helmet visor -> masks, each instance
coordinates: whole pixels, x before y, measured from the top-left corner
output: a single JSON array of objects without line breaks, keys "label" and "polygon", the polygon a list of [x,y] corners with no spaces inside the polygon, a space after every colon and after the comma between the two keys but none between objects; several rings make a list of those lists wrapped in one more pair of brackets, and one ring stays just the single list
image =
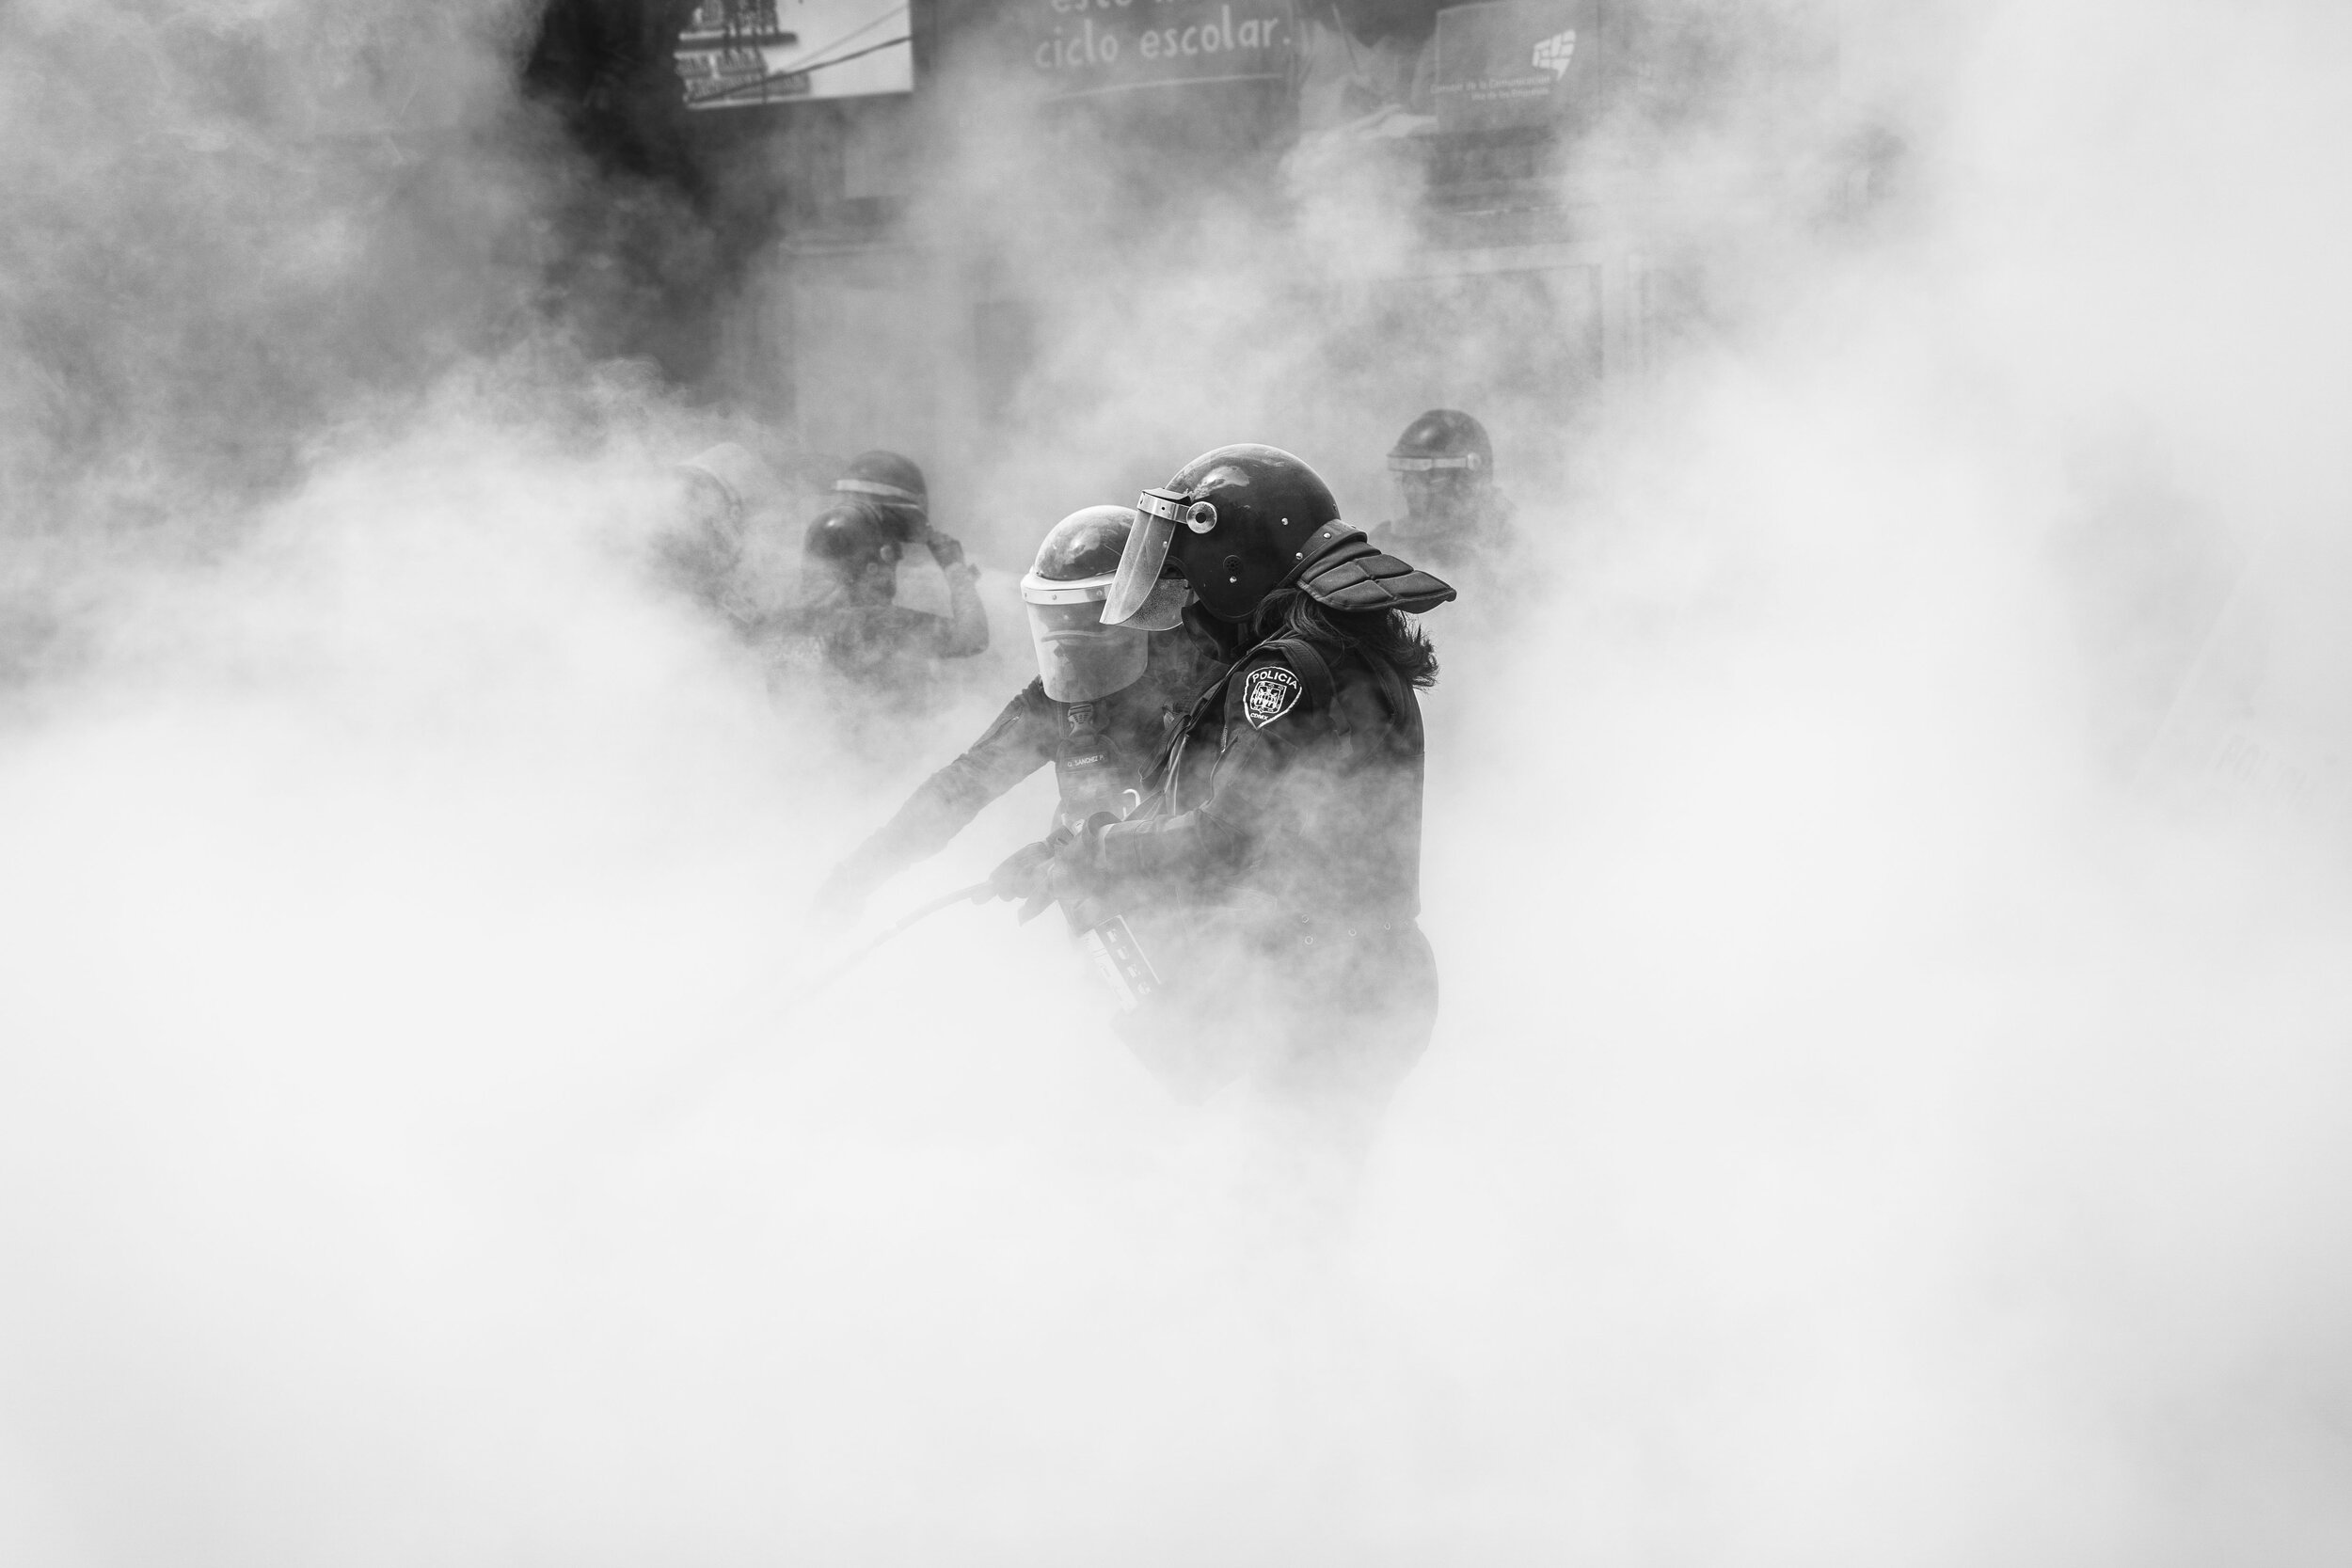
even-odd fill
[{"label": "helmet visor", "polygon": [[1103,625],[1103,600],[1056,604],[1028,603],[1025,607],[1044,691],[1048,697],[1060,702],[1087,702],[1105,697],[1134,683],[1143,675],[1149,659],[1149,633],[1137,626]]},{"label": "helmet visor", "polygon": [[1136,524],[1130,533],[1103,610],[1103,624],[1114,626],[1131,622],[1145,609],[1158,587],[1173,538],[1175,520],[1152,506],[1157,498],[1148,493],[1138,500]]},{"label": "helmet visor", "polygon": [[1156,581],[1141,608],[1120,625],[1151,631],[1168,631],[1182,626],[1182,609],[1194,598],[1189,586],[1181,577],[1162,577]]},{"label": "helmet visor", "polygon": [[869,496],[911,505],[921,506],[926,503],[925,496],[905,487],[882,482],[852,478],[835,480],[833,489],[839,493]]}]

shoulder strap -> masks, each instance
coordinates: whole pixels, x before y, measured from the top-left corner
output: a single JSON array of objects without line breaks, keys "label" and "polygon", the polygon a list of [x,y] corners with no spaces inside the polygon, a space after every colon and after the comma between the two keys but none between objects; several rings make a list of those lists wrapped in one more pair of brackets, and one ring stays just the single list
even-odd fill
[{"label": "shoulder strap", "polygon": [[[1351,726],[1345,706],[1334,701],[1336,684],[1328,663],[1320,650],[1305,641],[1284,638],[1270,641],[1253,651],[1279,651],[1295,668],[1336,731],[1345,733]],[[1373,674],[1400,734],[1410,747],[1419,748],[1421,725],[1419,705],[1409,683],[1389,659],[1368,648],[1357,647],[1354,654]]]},{"label": "shoulder strap", "polygon": [[1393,712],[1402,720],[1409,708],[1416,707],[1408,684],[1389,659],[1369,650],[1360,650],[1363,661],[1371,670],[1379,685],[1383,695]]},{"label": "shoulder strap", "polygon": [[1422,721],[1418,701],[1409,683],[1389,659],[1367,651],[1363,657],[1374,673],[1406,745],[1417,753],[1422,745]]},{"label": "shoulder strap", "polygon": [[1273,653],[1284,658],[1301,677],[1310,699],[1322,710],[1332,711],[1335,683],[1328,662],[1311,643],[1296,638],[1276,638],[1261,643],[1251,654]]},{"label": "shoulder strap", "polygon": [[1182,760],[1191,736],[1210,714],[1221,707],[1232,677],[1241,665],[1238,660],[1232,665],[1218,667],[1194,698],[1188,710],[1170,733],[1137,786],[1139,813],[1150,803],[1163,797],[1181,768]]}]

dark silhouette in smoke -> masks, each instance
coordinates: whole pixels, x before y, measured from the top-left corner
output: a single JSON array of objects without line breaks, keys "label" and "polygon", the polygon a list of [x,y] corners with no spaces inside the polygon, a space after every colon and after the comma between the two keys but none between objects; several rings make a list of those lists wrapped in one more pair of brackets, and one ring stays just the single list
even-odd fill
[{"label": "dark silhouette in smoke", "polygon": [[[1846,8],[1845,106],[1770,87],[1784,7],[1660,5],[1707,89],[1569,135],[1343,148],[1288,163],[1278,83],[1264,124],[1098,147],[1083,131],[1180,121],[1176,100],[1036,109],[997,81],[927,80],[921,102],[711,125],[724,164],[776,133],[812,154],[784,201],[796,242],[741,293],[786,326],[702,356],[699,246],[760,189],[713,164],[706,236],[605,290],[594,153],[516,89],[539,17],[519,8],[20,2],[0,8],[0,1559],[66,1565],[541,1560],[1712,1561],[2338,1564],[2352,1555],[2344,1468],[2347,1214],[2343,740],[2342,432],[2351,17],[2321,4]],[[1073,505],[1158,482],[1183,454],[1246,434],[1327,460],[1346,520],[1375,516],[1399,418],[1428,405],[1480,413],[1548,576],[1507,639],[1468,596],[1438,624],[1422,916],[1446,964],[1445,1012],[1391,1109],[1351,1227],[1302,1236],[1233,1103],[1175,1110],[1111,1043],[1059,931],[948,911],[791,1012],[739,990],[811,972],[799,907],[856,834],[1003,700],[1002,673],[895,758],[840,745],[723,626],[643,569],[680,459],[732,440],[802,477],[807,451],[916,451],[977,556],[1010,559]],[[1041,778],[985,809],[928,872],[968,886],[1052,808]],[[741,1072],[647,1138],[648,1085],[725,1049]],[[1899,128],[1900,160],[1855,150],[1867,117]]]},{"label": "dark silhouette in smoke", "polygon": [[695,8],[692,0],[554,0],[545,8],[520,78],[528,99],[547,106],[581,160],[554,215],[556,243],[547,274],[550,307],[595,357],[642,356],[657,364],[674,387],[707,394],[722,370],[727,324],[746,277],[771,234],[784,201],[783,181],[731,182],[725,177],[721,135],[734,126],[697,122],[686,106],[675,57],[679,34]]}]

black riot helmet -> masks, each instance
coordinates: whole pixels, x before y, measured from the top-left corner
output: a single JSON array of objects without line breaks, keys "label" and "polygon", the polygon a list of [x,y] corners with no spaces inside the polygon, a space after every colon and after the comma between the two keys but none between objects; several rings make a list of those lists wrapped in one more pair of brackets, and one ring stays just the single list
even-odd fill
[{"label": "black riot helmet", "polygon": [[1487,433],[1477,419],[1455,410],[1438,408],[1423,412],[1407,426],[1389,454],[1389,467],[1400,473],[1463,471],[1474,476],[1490,477],[1493,469],[1493,451]]},{"label": "black riot helmet", "polygon": [[1317,601],[1343,610],[1424,610],[1455,596],[1451,586],[1374,548],[1362,531],[1343,522],[1328,487],[1304,461],[1276,448],[1246,444],[1218,448],[1188,463],[1161,488],[1144,492],[1136,504],[1141,518],[1126,547],[1103,616],[1105,624],[1121,624],[1142,610],[1163,575],[1182,576],[1208,613],[1228,623],[1243,621],[1271,592],[1295,582]]},{"label": "black riot helmet", "polygon": [[853,457],[834,485],[834,491],[922,511],[928,508],[928,492],[923,473],[914,462],[896,452],[875,449]]},{"label": "black riot helmet", "polygon": [[[1041,542],[1031,569],[1021,583],[1024,599],[1031,604],[1058,605],[1103,602],[1107,596],[1138,516],[1134,508],[1098,504],[1069,515],[1052,529]],[[1145,630],[1169,630],[1182,624],[1182,608],[1190,595],[1180,579],[1165,579],[1152,602],[1122,623]]]},{"label": "black riot helmet", "polygon": [[876,509],[862,504],[834,507],[812,521],[803,539],[804,587],[812,599],[836,588],[846,593],[852,603],[889,603],[896,595],[896,568],[904,546]]}]

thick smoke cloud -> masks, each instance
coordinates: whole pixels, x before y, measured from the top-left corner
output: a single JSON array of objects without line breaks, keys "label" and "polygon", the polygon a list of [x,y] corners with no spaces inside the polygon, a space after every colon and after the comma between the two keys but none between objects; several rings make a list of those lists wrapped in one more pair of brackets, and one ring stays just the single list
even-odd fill
[{"label": "thick smoke cloud", "polygon": [[[986,683],[955,693],[923,746],[877,747],[748,655],[646,567],[671,462],[728,431],[626,365],[585,363],[543,299],[545,214],[579,176],[508,87],[525,17],[421,6],[349,32],[297,7],[15,7],[0,22],[8,697],[0,720],[0,1556],[37,1562],[864,1560],[2334,1562],[2344,1556],[2345,1270],[2346,890],[2332,797],[2339,635],[2321,605],[2344,493],[2345,23],[2324,6],[1849,8],[1836,98],[1789,102],[1756,63],[1804,15],[1690,11],[1684,47],[1717,65],[1693,102],[1603,129],[1578,178],[1679,290],[1646,374],[1592,387],[1514,383],[1508,331],[1449,339],[1382,303],[1400,171],[1361,166],[1308,207],[1217,200],[1213,170],[1103,156],[1038,182],[1026,111],[957,119],[911,220],[988,250],[1037,329],[991,451],[950,454],[999,568],[1061,511],[1127,492],[1217,440],[1273,438],[1327,467],[1352,515],[1382,511],[1378,451],[1424,403],[1490,405],[1537,558],[1516,603],[1438,610],[1426,882],[1446,1010],[1352,1205],[1301,1190],[1247,1106],[1173,1107],[1111,1043],[1059,933],[987,910],[943,912],[822,992],[801,904],[831,859],[986,717]],[[2321,788],[2209,788],[2201,724],[2253,723]],[[1043,816],[1041,785],[1006,800],[894,896],[969,882]]]}]

